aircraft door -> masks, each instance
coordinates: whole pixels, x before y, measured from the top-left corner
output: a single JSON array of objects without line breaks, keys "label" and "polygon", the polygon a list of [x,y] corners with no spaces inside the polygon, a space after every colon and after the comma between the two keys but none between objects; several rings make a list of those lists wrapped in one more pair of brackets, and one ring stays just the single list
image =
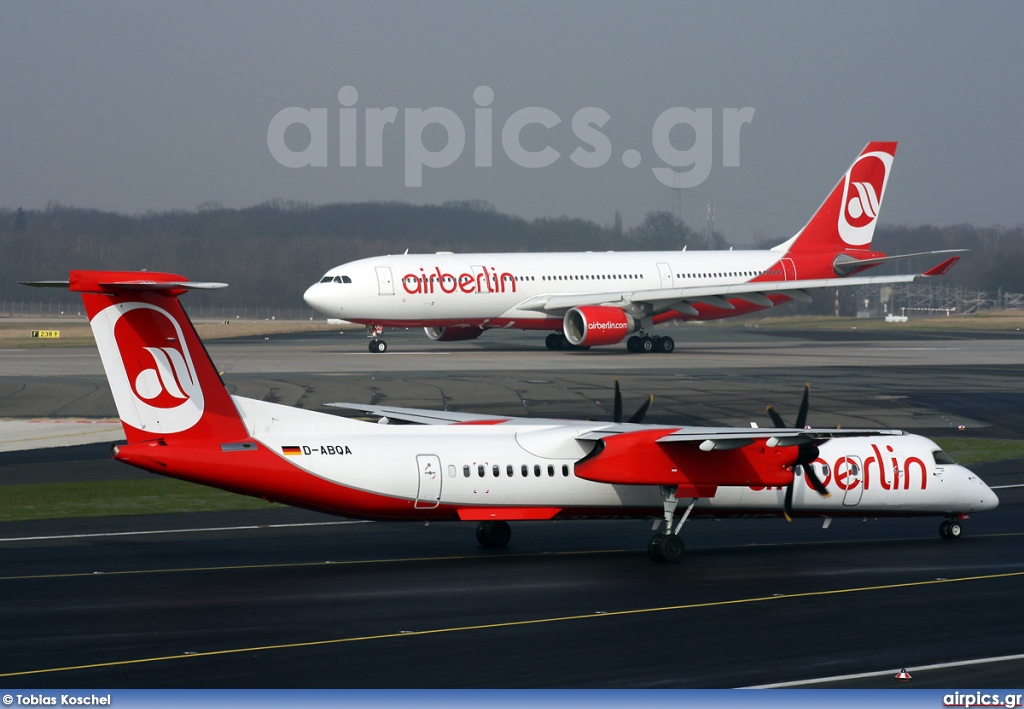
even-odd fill
[{"label": "aircraft door", "polygon": [[792,259],[788,258],[783,258],[781,261],[785,280],[789,281],[797,279],[796,267]]},{"label": "aircraft door", "polygon": [[379,295],[394,295],[394,286],[390,267],[377,267],[375,268],[379,286]]},{"label": "aircraft door", "polygon": [[836,462],[834,473],[836,481],[844,480],[845,490],[843,501],[843,506],[855,506],[859,504],[863,495],[864,485],[863,465],[861,459],[856,456],[847,456]]},{"label": "aircraft door", "polygon": [[484,293],[490,293],[492,289],[487,270],[483,265],[474,265],[470,267],[474,280],[473,289],[469,292]]},{"label": "aircraft door", "polygon": [[414,507],[418,509],[429,509],[437,507],[441,496],[442,478],[441,464],[437,455],[424,454],[416,456],[418,475],[418,492]]},{"label": "aircraft door", "polygon": [[657,263],[658,268],[661,280],[661,288],[673,288],[673,278],[670,266],[666,263]]}]

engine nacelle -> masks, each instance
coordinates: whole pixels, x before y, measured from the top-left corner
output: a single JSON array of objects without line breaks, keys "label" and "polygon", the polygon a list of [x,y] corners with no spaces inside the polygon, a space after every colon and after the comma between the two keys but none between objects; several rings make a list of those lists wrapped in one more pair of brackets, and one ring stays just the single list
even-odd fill
[{"label": "engine nacelle", "polygon": [[563,321],[563,331],[566,338],[573,346],[589,346],[612,345],[620,342],[637,329],[637,325],[633,318],[618,308],[602,306],[582,306],[570,309],[565,315]]},{"label": "engine nacelle", "polygon": [[475,340],[485,331],[481,328],[476,326],[458,326],[456,327],[425,327],[424,329],[427,336],[430,340],[443,342]]}]

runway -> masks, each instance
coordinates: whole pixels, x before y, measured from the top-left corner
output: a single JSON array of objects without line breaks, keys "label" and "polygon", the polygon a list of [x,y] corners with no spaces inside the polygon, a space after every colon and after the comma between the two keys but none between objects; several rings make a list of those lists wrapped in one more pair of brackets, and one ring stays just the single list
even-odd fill
[{"label": "runway", "polygon": [[[940,540],[937,519],[835,520],[827,531],[816,520],[695,520],[684,527],[687,555],[678,567],[651,563],[644,549],[650,526],[642,521],[516,523],[511,546],[497,553],[476,546],[472,524],[363,523],[290,510],[0,523],[0,686],[16,687],[736,687],[833,678],[817,686],[893,687],[892,668],[911,667],[914,687],[1017,686],[1024,669],[1024,613],[1019,604],[1024,578],[1024,462],[1019,459],[970,467],[999,490],[1001,507],[968,520],[963,540]],[[622,378],[627,410],[653,391],[652,422],[748,424],[771,402],[784,414],[795,412],[804,380],[812,383],[812,424],[891,425],[931,436],[1022,437],[1022,344],[1015,335],[969,342],[948,339],[807,341],[756,332],[708,330],[693,347],[717,350],[703,365],[682,346],[676,355],[598,355],[539,351],[523,337],[446,347],[444,371],[411,369],[398,336],[385,356],[356,352],[364,341],[288,339],[215,344],[211,349],[229,387],[239,393],[312,408],[337,400],[510,414],[609,417],[612,378]],[[84,353],[49,350],[40,370],[75,374],[26,377],[5,360],[0,366],[0,416],[113,415],[113,405]],[[0,485],[144,474],[104,459],[96,446],[45,453],[0,455]],[[264,370],[245,359],[263,352],[282,369]],[[954,362],[932,354],[960,342]],[[439,346],[408,337],[409,350]]]}]

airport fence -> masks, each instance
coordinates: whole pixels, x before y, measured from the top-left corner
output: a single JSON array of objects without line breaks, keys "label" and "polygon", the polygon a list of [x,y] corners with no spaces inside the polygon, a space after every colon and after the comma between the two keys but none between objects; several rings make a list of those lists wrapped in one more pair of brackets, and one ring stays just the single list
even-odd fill
[{"label": "airport fence", "polygon": [[879,311],[886,314],[912,314],[918,317],[933,315],[946,316],[971,314],[981,311],[1004,310],[1024,310],[1024,294],[1004,292],[1000,289],[994,293],[972,290],[946,284],[909,283],[905,284],[887,284],[864,286],[855,289],[855,299],[859,309],[862,304],[866,310]]}]

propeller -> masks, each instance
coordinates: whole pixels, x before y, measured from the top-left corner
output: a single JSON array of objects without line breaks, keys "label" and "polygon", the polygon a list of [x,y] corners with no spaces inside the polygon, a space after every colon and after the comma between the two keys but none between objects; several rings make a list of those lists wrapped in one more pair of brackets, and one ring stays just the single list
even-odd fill
[{"label": "propeller", "polygon": [[[622,396],[619,381],[616,377],[615,381],[614,394],[613,421],[617,424],[622,423]],[[637,424],[641,423],[653,401],[653,395],[649,395],[647,401],[628,419],[627,423],[633,424]]]},{"label": "propeller", "polygon": [[[795,479],[797,475],[804,475],[813,489],[824,498],[830,497],[830,493],[814,472],[811,463],[819,456],[819,449],[812,441],[799,445],[797,458],[793,465],[794,480],[787,486],[784,503],[784,513],[787,520],[791,522],[792,502]],[[805,383],[804,391],[800,407],[796,418],[795,427],[801,429],[805,428],[809,407],[809,383]],[[769,405],[766,410],[776,428],[788,428],[780,415]]]}]

